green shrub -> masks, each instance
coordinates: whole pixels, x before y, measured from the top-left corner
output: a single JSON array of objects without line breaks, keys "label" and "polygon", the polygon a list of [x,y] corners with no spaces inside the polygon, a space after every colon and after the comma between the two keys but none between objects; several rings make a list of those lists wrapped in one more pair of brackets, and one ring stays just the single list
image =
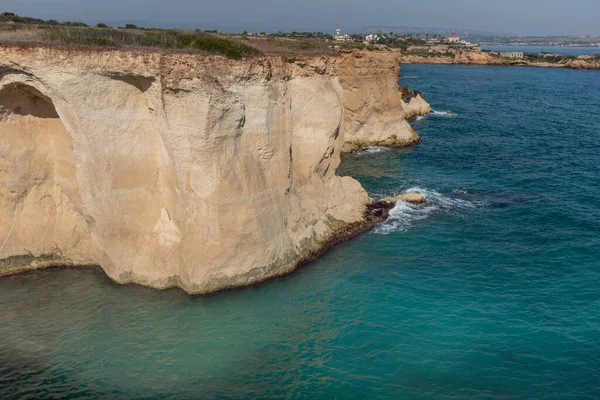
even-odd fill
[{"label": "green shrub", "polygon": [[311,49],[316,47],[316,44],[310,41],[306,40],[304,41],[302,41],[300,47],[302,49]]},{"label": "green shrub", "polygon": [[115,46],[115,43],[111,40],[106,38],[96,37],[92,37],[85,39],[83,44],[89,45],[102,46]]},{"label": "green shrub", "polygon": [[103,23],[98,23],[96,26],[96,27],[101,28],[108,28],[108,25],[107,25]]},{"label": "green shrub", "polygon": [[[258,50],[245,44],[240,43],[224,39],[212,37],[197,37],[187,44],[183,45],[182,48],[190,48],[223,55],[229,58],[236,59],[240,59],[244,57],[252,56],[261,54]],[[186,43],[187,41],[191,38],[186,38]]]}]

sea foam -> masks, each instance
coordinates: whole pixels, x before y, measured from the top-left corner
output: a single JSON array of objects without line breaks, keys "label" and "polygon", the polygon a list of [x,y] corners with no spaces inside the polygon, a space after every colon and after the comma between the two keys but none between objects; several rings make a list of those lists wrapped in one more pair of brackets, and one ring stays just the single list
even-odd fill
[{"label": "sea foam", "polygon": [[391,149],[392,148],[381,146],[369,146],[371,147],[367,147],[356,153],[356,155],[370,154],[374,154],[384,152],[390,151]]},{"label": "sea foam", "polygon": [[400,201],[390,211],[388,219],[374,228],[373,233],[386,235],[394,232],[402,232],[411,228],[416,221],[423,220],[436,213],[448,213],[461,212],[465,210],[478,208],[486,205],[482,202],[470,201],[444,195],[434,190],[430,190],[417,187],[406,189],[403,193],[420,193],[425,197],[426,203],[422,205],[415,205],[404,201]]},{"label": "sea foam", "polygon": [[457,115],[449,111],[433,111],[432,115],[437,116],[444,117],[448,116],[449,117]]}]

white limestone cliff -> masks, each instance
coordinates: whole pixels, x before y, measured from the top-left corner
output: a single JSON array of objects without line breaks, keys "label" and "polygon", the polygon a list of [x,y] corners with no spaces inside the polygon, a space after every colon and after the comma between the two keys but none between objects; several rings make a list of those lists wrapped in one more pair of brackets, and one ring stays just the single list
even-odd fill
[{"label": "white limestone cliff", "polygon": [[[116,282],[141,284],[157,288],[178,286],[190,293],[203,293],[250,284],[289,272],[331,244],[357,232],[386,213],[373,212],[372,199],[355,179],[335,175],[345,141],[353,146],[365,144],[412,144],[419,138],[405,120],[397,87],[399,56],[394,52],[352,53],[336,57],[260,58],[234,62],[217,56],[120,50],[101,50],[35,46],[0,46],[0,275],[55,265],[99,265]],[[371,77],[371,68],[387,72]]]}]

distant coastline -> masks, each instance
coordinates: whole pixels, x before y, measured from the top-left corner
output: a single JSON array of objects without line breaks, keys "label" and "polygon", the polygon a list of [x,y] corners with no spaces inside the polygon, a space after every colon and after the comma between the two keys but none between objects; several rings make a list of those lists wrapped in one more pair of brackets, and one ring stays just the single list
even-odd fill
[{"label": "distant coastline", "polygon": [[551,54],[547,56],[542,56],[531,54],[527,54],[526,58],[505,58],[486,51],[482,52],[459,52],[455,54],[425,54],[403,53],[401,59],[403,64],[453,64],[476,65],[517,66],[526,66],[552,68],[587,69],[600,69],[600,54],[573,56]]},{"label": "distant coastline", "polygon": [[505,45],[489,44],[491,45],[483,44],[481,46],[483,50],[498,51],[520,51],[526,53],[538,53],[549,52],[555,54],[560,54],[564,56],[572,56],[591,55],[600,54],[600,47],[596,46],[560,46],[550,45],[546,46],[538,45],[529,45],[509,44]]}]

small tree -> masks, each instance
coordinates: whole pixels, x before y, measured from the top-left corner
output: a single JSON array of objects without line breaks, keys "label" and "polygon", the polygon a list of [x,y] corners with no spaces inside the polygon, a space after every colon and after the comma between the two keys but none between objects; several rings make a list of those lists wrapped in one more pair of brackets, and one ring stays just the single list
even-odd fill
[{"label": "small tree", "polygon": [[108,28],[108,25],[107,25],[103,23],[98,23],[96,26],[96,27],[101,28]]},{"label": "small tree", "polygon": [[136,29],[138,28],[137,25],[133,24],[126,24],[125,27],[125,29]]}]

